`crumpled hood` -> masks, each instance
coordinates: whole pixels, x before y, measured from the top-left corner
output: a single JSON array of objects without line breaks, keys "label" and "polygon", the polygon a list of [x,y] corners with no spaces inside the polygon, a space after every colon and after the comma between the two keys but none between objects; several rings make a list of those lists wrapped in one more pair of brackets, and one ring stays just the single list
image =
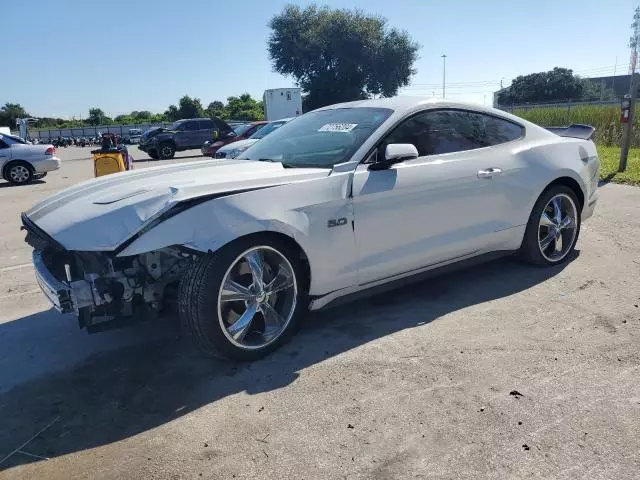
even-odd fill
[{"label": "crumpled hood", "polygon": [[330,169],[290,168],[286,169],[279,163],[238,160],[212,160],[191,162],[158,167],[147,168],[109,175],[78,184],[62,191],[40,202],[25,213],[30,220],[69,250],[112,250],[134,234],[149,220],[180,202],[215,194],[272,186],[324,177],[330,173]]}]

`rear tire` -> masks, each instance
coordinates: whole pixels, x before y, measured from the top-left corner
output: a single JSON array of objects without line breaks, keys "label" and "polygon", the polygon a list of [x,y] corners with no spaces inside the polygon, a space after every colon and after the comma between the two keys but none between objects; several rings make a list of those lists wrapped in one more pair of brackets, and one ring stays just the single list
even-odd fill
[{"label": "rear tire", "polygon": [[150,150],[148,153],[149,157],[155,160],[158,160],[159,158],[158,154],[156,150]]},{"label": "rear tire", "polygon": [[[300,312],[303,308],[305,295],[301,278],[302,270],[297,252],[280,239],[265,236],[238,240],[224,247],[214,254],[205,256],[194,263],[181,281],[178,297],[180,320],[184,331],[206,355],[241,361],[257,360],[283,345],[293,334]],[[255,284],[258,277],[264,280]]]},{"label": "rear tire", "polygon": [[566,262],[578,239],[581,224],[580,219],[581,211],[579,202],[573,190],[563,185],[552,185],[543,192],[534,205],[526,229],[520,252],[522,259],[528,263],[538,266],[552,266]]},{"label": "rear tire", "polygon": [[32,166],[26,162],[22,161],[14,161],[7,166],[5,170],[5,177],[7,181],[14,185],[22,185],[30,183],[33,179],[34,175],[34,171]]},{"label": "rear tire", "polygon": [[173,158],[175,154],[175,146],[170,142],[163,142],[158,147],[158,155],[160,159],[164,160]]}]

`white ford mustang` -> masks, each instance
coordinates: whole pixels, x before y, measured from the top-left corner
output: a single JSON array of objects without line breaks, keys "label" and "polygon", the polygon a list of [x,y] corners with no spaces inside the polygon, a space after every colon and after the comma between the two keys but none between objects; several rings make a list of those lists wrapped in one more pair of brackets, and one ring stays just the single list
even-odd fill
[{"label": "white ford mustang", "polygon": [[82,326],[93,332],[154,315],[177,302],[181,323],[198,344],[209,352],[235,359],[256,359],[284,343],[307,308],[317,309],[356,293],[371,292],[455,263],[486,258],[488,254],[517,252],[531,264],[546,266],[564,262],[576,244],[582,220],[591,216],[598,198],[599,158],[590,138],[593,128],[580,125],[550,131],[498,110],[459,103],[400,97],[332,105],[306,114],[280,128],[244,152],[238,159],[176,164],[121,173],[82,183],[44,200],[22,215],[38,278],[44,292],[60,312],[75,312]]}]

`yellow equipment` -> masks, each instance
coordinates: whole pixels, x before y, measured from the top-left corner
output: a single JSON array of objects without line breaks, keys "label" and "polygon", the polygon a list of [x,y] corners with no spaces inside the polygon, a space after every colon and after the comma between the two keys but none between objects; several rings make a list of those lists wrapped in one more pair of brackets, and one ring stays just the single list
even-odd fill
[{"label": "yellow equipment", "polygon": [[94,176],[97,177],[114,173],[126,171],[126,166],[123,152],[118,151],[106,152],[95,151],[93,154],[94,168]]},{"label": "yellow equipment", "polygon": [[96,177],[121,172],[132,169],[132,160],[125,146],[119,145],[119,138],[112,134],[103,134],[102,139],[102,147],[98,150],[92,150],[94,165],[94,176]]}]

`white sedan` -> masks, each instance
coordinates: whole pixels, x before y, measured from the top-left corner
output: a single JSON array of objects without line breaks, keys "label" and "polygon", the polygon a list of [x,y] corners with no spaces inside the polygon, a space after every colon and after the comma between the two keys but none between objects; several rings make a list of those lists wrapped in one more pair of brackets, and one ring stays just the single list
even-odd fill
[{"label": "white sedan", "polygon": [[30,183],[32,180],[43,178],[50,171],[56,170],[60,168],[61,162],[55,155],[56,150],[53,145],[41,144],[35,145],[29,144],[20,138],[10,135],[0,134],[0,170],[2,178],[13,184],[17,185]]},{"label": "white sedan", "polygon": [[126,172],[88,181],[52,196],[33,207],[22,218],[33,253],[37,278],[45,294],[61,312],[75,312],[90,333],[145,317],[153,318],[177,296],[180,320],[188,333],[205,351],[235,359],[255,359],[275,349],[289,337],[307,309],[317,310],[336,301],[423,277],[445,267],[516,252],[532,265],[551,266],[567,261],[577,241],[581,222],[592,215],[598,198],[599,157],[590,137],[594,129],[578,125],[553,132],[501,111],[468,104],[400,97],[343,103],[312,111],[279,128],[232,160],[201,161]]}]

